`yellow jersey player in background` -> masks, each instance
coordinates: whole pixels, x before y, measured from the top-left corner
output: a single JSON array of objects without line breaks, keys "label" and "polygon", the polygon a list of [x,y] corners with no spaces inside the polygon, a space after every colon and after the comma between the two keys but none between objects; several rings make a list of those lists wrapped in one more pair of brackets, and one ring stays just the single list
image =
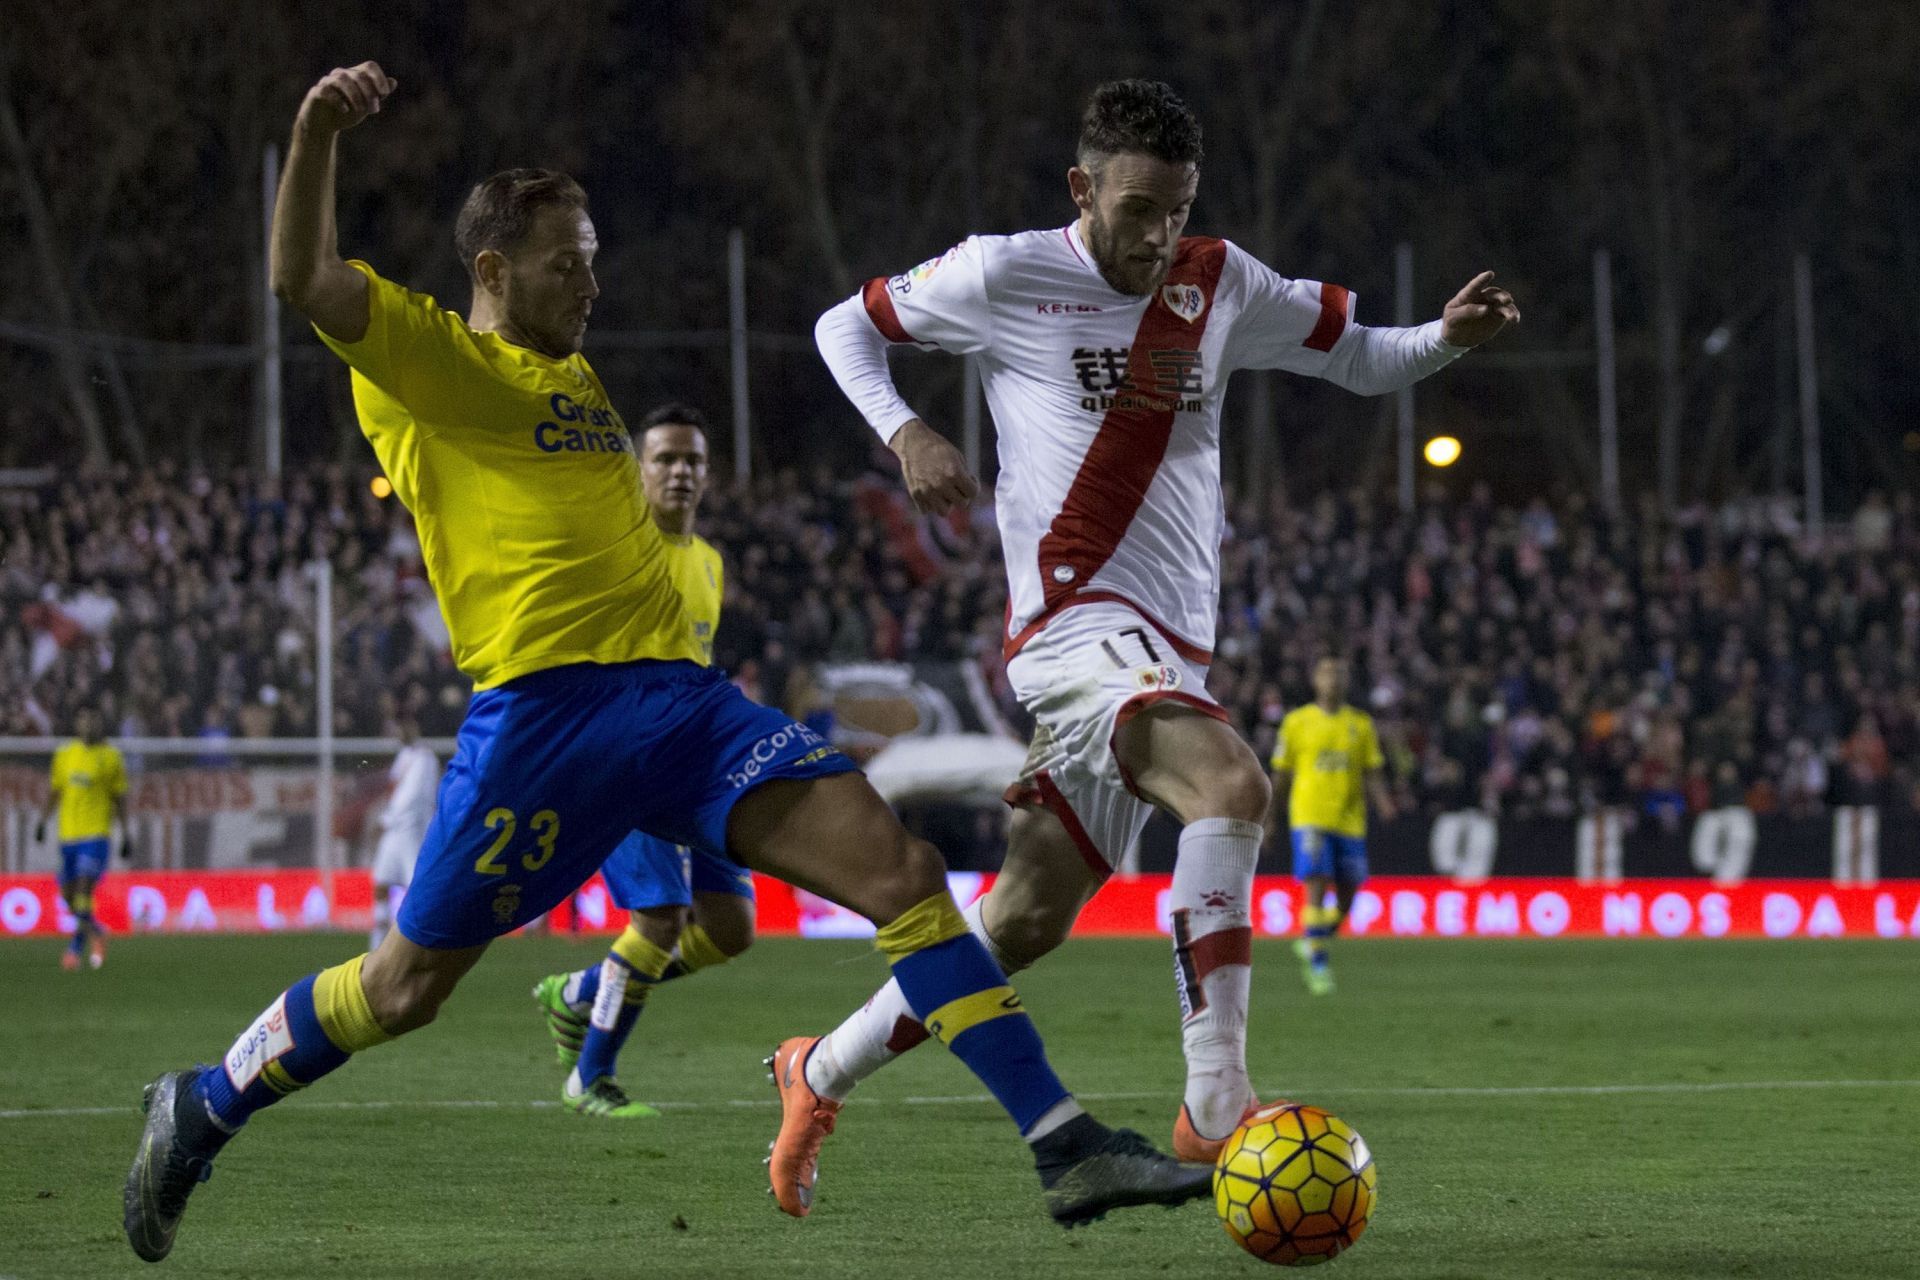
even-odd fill
[{"label": "yellow jersey player in background", "polygon": [[119,750],[104,740],[104,720],[98,709],[82,708],[76,718],[77,738],[58,747],[51,764],[49,797],[35,831],[36,841],[45,841],[47,821],[59,810],[58,835],[61,857],[60,892],[75,920],[75,931],[61,962],[64,970],[78,969],[84,952],[91,967],[98,970],[104,963],[104,930],[95,919],[94,906],[98,883],[109,860],[111,828],[116,818],[122,821],[122,856],[131,857],[131,845],[124,823],[124,797],[128,787],[124,760]]},{"label": "yellow jersey player in background", "polygon": [[[1317,659],[1312,676],[1315,701],[1291,711],[1281,723],[1272,760],[1276,795],[1287,792],[1295,877],[1303,884],[1302,935],[1295,943],[1307,987],[1314,995],[1330,995],[1334,986],[1329,956],[1329,941],[1351,909],[1353,899],[1367,875],[1366,804],[1369,794],[1382,821],[1392,819],[1393,806],[1383,778],[1384,757],[1370,716],[1344,702],[1349,675],[1345,659],[1328,654]],[[1334,890],[1335,904],[1326,904],[1329,886]]]},{"label": "yellow jersey player in background", "polygon": [[[573,1069],[563,1089],[562,1104],[581,1114],[621,1119],[659,1116],[658,1110],[631,1099],[616,1078],[617,1059],[655,985],[724,963],[746,951],[754,939],[755,899],[751,874],[730,860],[636,830],[623,839],[600,869],[615,906],[630,913],[629,924],[600,963],[569,973],[549,975],[534,987],[533,996],[544,1012],[560,1063]],[[703,665],[710,665],[724,590],[723,562],[720,552],[694,532],[698,509],[710,483],[707,419],[700,410],[684,403],[667,403],[641,419],[639,456],[642,486],[666,544],[671,575],[682,600]],[[650,947],[671,953],[673,960],[658,979],[647,977],[638,961]]]},{"label": "yellow jersey player in background", "polygon": [[[169,1254],[189,1196],[251,1116],[343,1067],[352,1055],[427,1025],[494,939],[515,931],[574,894],[629,831],[642,830],[778,876],[869,918],[901,988],[1012,1117],[1031,1149],[1050,1212],[1068,1226],[1125,1205],[1182,1203],[1211,1193],[1211,1170],[1178,1165],[1126,1130],[1109,1130],[1084,1112],[1055,1074],[1020,999],[953,903],[939,850],[911,836],[851,762],[806,726],[748,699],[702,656],[669,568],[668,545],[643,493],[628,428],[580,348],[599,287],[594,265],[599,245],[583,189],[564,173],[510,168],[475,185],[460,211],[452,236],[472,289],[465,317],[340,255],[334,205],[341,135],[381,111],[398,86],[375,62],[332,71],[309,89],[295,120],[272,222],[271,284],[348,366],[360,426],[417,526],[422,553],[458,666],[475,685],[407,896],[378,949],[292,983],[211,1064],[164,1072],[145,1089],[146,1124],[123,1190],[123,1224],[132,1249],[151,1262]],[[639,975],[658,980],[672,958],[648,943],[628,957]],[[796,1147],[785,1158],[805,1164],[814,1153]]]}]

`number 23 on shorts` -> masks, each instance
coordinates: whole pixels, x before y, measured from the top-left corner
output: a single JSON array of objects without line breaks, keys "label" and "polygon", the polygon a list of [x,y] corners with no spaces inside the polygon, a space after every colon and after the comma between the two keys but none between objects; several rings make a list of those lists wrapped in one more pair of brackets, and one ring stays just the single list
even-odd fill
[{"label": "number 23 on shorts", "polygon": [[[475,862],[474,869],[479,874],[497,876],[507,874],[508,868],[502,860],[518,829],[518,820],[513,810],[497,806],[485,815],[483,826],[498,833],[485,851]],[[537,840],[538,850],[525,852],[520,857],[520,866],[533,873],[544,867],[553,857],[558,836],[559,820],[554,810],[544,809],[534,813],[527,824]]]}]

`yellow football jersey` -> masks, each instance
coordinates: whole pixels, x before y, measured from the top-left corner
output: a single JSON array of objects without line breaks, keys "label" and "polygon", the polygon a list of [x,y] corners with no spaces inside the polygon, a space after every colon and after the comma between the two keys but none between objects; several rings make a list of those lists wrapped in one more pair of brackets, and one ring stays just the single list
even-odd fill
[{"label": "yellow football jersey", "polygon": [[697,535],[692,535],[683,543],[670,534],[664,534],[673,582],[681,597],[699,654],[697,660],[703,665],[711,665],[714,638],[720,618],[723,595],[723,563],[721,555],[713,546]]},{"label": "yellow football jersey", "polygon": [[369,327],[360,341],[349,344],[319,335],[352,369],[352,387],[360,424],[397,494],[414,515],[426,567],[450,632],[454,661],[481,691],[537,670],[575,663],[699,658],[701,652],[670,576],[666,542],[650,517],[629,433],[584,357],[551,358],[471,327],[427,296],[406,290],[355,261],[370,283]]},{"label": "yellow football jersey", "polygon": [[1314,702],[1291,711],[1282,722],[1271,763],[1274,769],[1292,772],[1288,823],[1295,828],[1314,828],[1338,835],[1358,837],[1365,835],[1365,775],[1385,763],[1370,716],[1347,705],[1330,714]]},{"label": "yellow football jersey", "polygon": [[108,838],[110,832],[114,798],[126,793],[128,786],[123,757],[117,749],[106,742],[92,746],[76,739],[58,747],[52,762],[49,785],[60,793],[58,835],[61,844]]}]

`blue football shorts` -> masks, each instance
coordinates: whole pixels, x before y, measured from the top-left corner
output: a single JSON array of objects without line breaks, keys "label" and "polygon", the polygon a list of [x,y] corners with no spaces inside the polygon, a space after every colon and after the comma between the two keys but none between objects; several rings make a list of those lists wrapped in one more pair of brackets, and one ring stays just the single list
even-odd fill
[{"label": "blue football shorts", "polygon": [[724,857],[728,816],[739,798],[768,780],[820,778],[854,770],[854,764],[808,727],[746,698],[717,670],[690,662],[649,660],[615,665],[577,664],[536,672],[474,695],[438,794],[436,810],[396,923],[405,937],[423,947],[450,949],[477,945],[521,927],[572,895],[631,831],[644,830],[667,842]]},{"label": "blue football shorts", "polygon": [[1291,829],[1294,877],[1299,880],[1318,878],[1356,883],[1367,879],[1368,868],[1365,838],[1331,833],[1322,829],[1301,827]]},{"label": "blue football shorts", "polygon": [[97,879],[103,875],[109,861],[110,845],[107,837],[64,843],[60,847],[62,868],[60,882],[64,884],[79,879]]},{"label": "blue football shorts", "polygon": [[691,906],[696,893],[724,893],[753,899],[755,894],[751,873],[730,859],[634,831],[623,840],[600,868],[614,905],[628,911],[671,906]]}]

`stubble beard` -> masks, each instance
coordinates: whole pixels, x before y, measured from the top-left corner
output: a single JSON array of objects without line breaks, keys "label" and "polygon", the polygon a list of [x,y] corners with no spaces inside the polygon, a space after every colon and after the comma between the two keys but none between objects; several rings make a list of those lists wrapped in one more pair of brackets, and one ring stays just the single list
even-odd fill
[{"label": "stubble beard", "polygon": [[1149,297],[1166,273],[1166,269],[1157,265],[1144,279],[1130,278],[1124,274],[1133,265],[1120,254],[1111,228],[1098,213],[1090,211],[1087,238],[1087,245],[1094,259],[1094,264],[1106,283],[1118,293],[1133,297]]},{"label": "stubble beard", "polygon": [[1137,286],[1123,275],[1125,265],[1119,254],[1111,228],[1097,212],[1090,212],[1087,243],[1097,269],[1107,283],[1115,292],[1129,296],[1143,296],[1148,291]]}]

